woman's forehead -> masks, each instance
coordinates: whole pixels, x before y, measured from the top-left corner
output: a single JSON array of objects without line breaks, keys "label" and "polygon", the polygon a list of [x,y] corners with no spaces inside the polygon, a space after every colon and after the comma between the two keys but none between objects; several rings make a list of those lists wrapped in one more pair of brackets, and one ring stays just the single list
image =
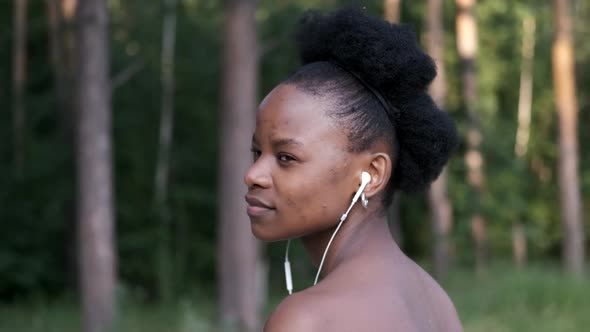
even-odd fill
[{"label": "woman's forehead", "polygon": [[304,144],[322,140],[339,141],[346,138],[340,127],[336,126],[336,122],[325,113],[330,104],[319,98],[298,90],[295,86],[283,84],[274,89],[262,102],[257,114],[255,140],[259,141],[265,138],[276,140],[296,142]]}]

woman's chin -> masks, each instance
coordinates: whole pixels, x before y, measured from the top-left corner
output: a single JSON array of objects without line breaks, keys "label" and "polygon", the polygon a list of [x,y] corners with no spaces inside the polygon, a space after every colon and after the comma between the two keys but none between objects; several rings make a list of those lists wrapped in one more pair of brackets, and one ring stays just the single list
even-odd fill
[{"label": "woman's chin", "polygon": [[274,242],[282,240],[282,239],[272,235],[268,233],[257,231],[253,228],[252,229],[252,233],[256,239],[266,242]]},{"label": "woman's chin", "polygon": [[285,234],[278,234],[275,232],[270,231],[267,229],[265,229],[258,224],[252,223],[251,225],[251,229],[252,233],[258,240],[266,242],[274,242],[286,240],[290,237],[283,235]]}]

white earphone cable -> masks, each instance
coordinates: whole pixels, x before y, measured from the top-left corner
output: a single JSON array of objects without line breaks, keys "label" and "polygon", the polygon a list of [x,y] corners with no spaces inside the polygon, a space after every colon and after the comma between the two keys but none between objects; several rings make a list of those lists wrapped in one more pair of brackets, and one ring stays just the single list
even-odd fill
[{"label": "white earphone cable", "polygon": [[290,239],[287,241],[287,245],[286,249],[284,266],[285,272],[286,287],[289,294],[290,296],[292,293],[293,288],[292,277],[291,268],[290,263],[288,258],[290,245],[291,240]]},{"label": "white earphone cable", "polygon": [[337,227],[333,233],[324,251],[314,282],[314,285],[316,285],[318,281],[324,262],[328,251],[332,243],[332,242],[347,216],[358,199],[358,197],[355,197],[356,199],[352,201],[349,207],[345,213],[341,216],[340,221]]},{"label": "white earphone cable", "polygon": [[[335,236],[348,216],[348,215],[356,202],[363,192],[364,188],[371,180],[370,174],[367,172],[361,172],[361,185],[358,190],[354,196],[352,201],[346,212],[341,216],[340,221],[332,235],[325,249],[314,281],[314,285],[316,285],[318,281],[326,256]],[[291,240],[288,240],[286,249],[284,266],[286,283],[286,287],[289,294],[292,294],[293,287],[291,270],[290,263],[288,258],[290,245]]]}]

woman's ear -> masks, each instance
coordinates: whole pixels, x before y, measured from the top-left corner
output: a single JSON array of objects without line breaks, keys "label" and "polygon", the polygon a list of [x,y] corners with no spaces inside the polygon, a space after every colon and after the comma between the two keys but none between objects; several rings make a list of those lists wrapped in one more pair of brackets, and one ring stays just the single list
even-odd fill
[{"label": "woman's ear", "polygon": [[392,163],[391,159],[388,154],[380,152],[378,153],[374,153],[370,155],[369,165],[366,171],[370,173],[371,177],[371,181],[365,188],[364,192],[367,198],[371,198],[376,196],[381,192],[385,190],[391,176],[392,170]]}]

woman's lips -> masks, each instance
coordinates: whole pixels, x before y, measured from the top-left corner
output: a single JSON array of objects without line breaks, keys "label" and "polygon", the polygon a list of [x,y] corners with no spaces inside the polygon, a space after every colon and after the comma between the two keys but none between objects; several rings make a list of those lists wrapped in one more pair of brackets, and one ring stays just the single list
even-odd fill
[{"label": "woman's lips", "polygon": [[255,206],[248,206],[247,209],[247,214],[251,217],[259,217],[270,212],[274,211],[274,209],[267,208],[263,207]]},{"label": "woman's lips", "polygon": [[271,205],[256,197],[249,195],[245,195],[245,199],[248,204],[247,210],[247,214],[251,217],[258,217],[273,211],[275,210]]}]

